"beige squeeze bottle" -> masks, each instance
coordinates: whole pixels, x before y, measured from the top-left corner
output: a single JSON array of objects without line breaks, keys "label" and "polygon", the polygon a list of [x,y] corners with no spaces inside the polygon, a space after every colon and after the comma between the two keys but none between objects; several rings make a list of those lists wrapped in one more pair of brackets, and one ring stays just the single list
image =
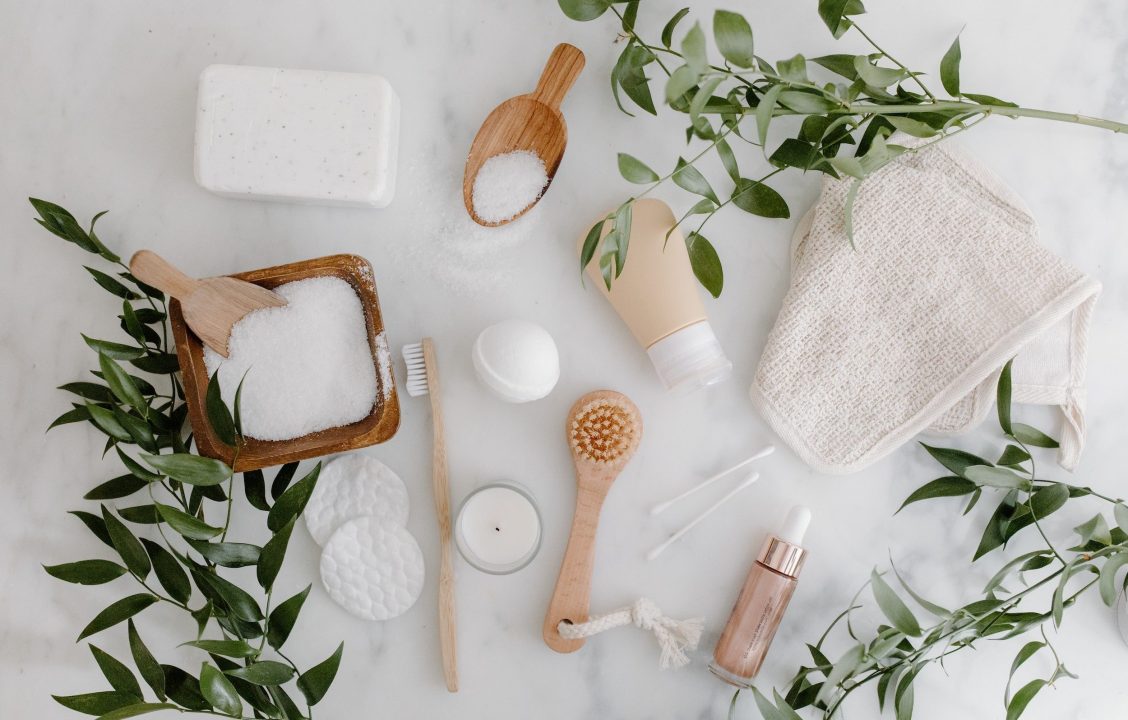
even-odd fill
[{"label": "beige squeeze bottle", "polygon": [[[720,382],[731,374],[732,366],[710,325],[691,266],[684,238],[678,228],[667,234],[677,221],[668,205],[656,199],[644,198],[634,202],[629,243],[624,268],[608,290],[600,271],[597,252],[586,271],[626,324],[638,342],[647,352],[657,372],[667,389],[698,389]],[[611,230],[609,221],[604,228],[604,236]]]}]

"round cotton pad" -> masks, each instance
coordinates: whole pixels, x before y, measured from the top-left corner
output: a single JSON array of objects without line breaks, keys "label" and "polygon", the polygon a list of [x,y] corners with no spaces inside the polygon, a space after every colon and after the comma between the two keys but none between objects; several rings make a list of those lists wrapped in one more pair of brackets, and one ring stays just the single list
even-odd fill
[{"label": "round cotton pad", "polygon": [[331,536],[321,555],[320,572],[323,584],[331,598],[352,615],[367,620],[386,620],[406,612],[416,601],[422,589],[424,578],[424,564],[422,552],[412,535],[403,528],[384,519],[366,517],[347,521]]},{"label": "round cotton pad", "polygon": [[405,526],[408,520],[409,500],[405,485],[399,477],[385,465],[372,457],[354,454],[341,457],[327,464],[322,471],[303,513],[306,525],[315,542],[323,547],[338,527],[348,520],[367,516],[384,518],[396,525]]}]

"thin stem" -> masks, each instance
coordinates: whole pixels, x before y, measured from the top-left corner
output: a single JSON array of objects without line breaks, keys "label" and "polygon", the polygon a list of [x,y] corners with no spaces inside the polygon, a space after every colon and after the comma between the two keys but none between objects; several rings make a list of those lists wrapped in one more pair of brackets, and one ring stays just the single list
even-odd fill
[{"label": "thin stem", "polygon": [[231,465],[231,472],[228,480],[227,495],[226,514],[222,533],[220,537],[220,542],[224,542],[229,531],[232,513],[234,493],[234,488],[235,466],[237,462],[241,447],[241,443],[237,443],[233,455]]},{"label": "thin stem", "polygon": [[1027,117],[1076,124],[1109,130],[1115,133],[1128,133],[1128,124],[1074,113],[1066,113],[1018,107],[950,101],[944,100],[930,103],[882,105],[870,103],[850,103],[844,111],[830,110],[831,115],[844,112],[854,113],[871,113],[877,115],[925,113],[951,110],[963,110],[969,113],[978,113],[999,115],[1012,118]]},{"label": "thin stem", "polygon": [[896,65],[914,80],[917,84],[932,101],[936,101],[936,97],[932,93],[919,78],[917,73],[912,72],[902,63],[877,44],[860,26],[857,22],[852,20],[851,24],[873,47],[887,59]]}]

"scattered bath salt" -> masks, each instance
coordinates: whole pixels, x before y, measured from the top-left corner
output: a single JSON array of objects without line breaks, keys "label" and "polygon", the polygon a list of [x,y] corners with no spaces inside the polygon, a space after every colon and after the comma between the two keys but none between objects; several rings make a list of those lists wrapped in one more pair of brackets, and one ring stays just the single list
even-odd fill
[{"label": "scattered bath salt", "polygon": [[539,198],[549,182],[544,162],[534,151],[520,150],[496,155],[487,159],[478,171],[473,184],[472,201],[476,216],[489,223],[497,223],[511,219],[527,208]]},{"label": "scattered bath salt", "polygon": [[395,386],[392,374],[392,363],[390,350],[385,333],[381,331],[376,338],[376,363],[379,371],[381,382],[382,396],[385,401],[389,400]]},{"label": "scattered bath salt", "polygon": [[337,277],[319,277],[287,283],[274,289],[289,302],[286,306],[253,311],[233,326],[229,344],[228,359],[205,347],[205,362],[209,375],[218,371],[224,401],[233,408],[235,391],[245,374],[241,399],[241,418],[245,435],[262,440],[285,440],[362,420],[371,413],[376,401],[377,379],[361,301],[350,284]]}]

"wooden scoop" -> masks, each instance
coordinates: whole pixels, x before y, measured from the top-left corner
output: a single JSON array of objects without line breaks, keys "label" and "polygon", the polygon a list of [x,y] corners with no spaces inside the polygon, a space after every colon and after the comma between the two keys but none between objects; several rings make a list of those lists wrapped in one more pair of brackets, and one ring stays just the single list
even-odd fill
[{"label": "wooden scoop", "polygon": [[254,284],[228,277],[193,279],[184,274],[155,253],[141,249],[130,260],[130,271],[135,277],[175,298],[180,302],[185,321],[202,342],[224,357],[228,357],[228,342],[233,325],[254,310],[287,305],[286,300],[272,291]]},{"label": "wooden scoop", "polygon": [[551,649],[561,653],[574,652],[584,645],[584,639],[566,639],[557,631],[561,622],[579,624],[589,620],[589,603],[597,527],[602,504],[613,482],[636,451],[642,434],[641,416],[637,408],[624,394],[608,390],[601,390],[586,394],[577,401],[569,412],[567,434],[576,470],[577,484],[577,498],[571,531],[552,598],[549,605],[543,629],[544,640]]},{"label": "wooden scoop", "polygon": [[560,104],[584,66],[584,55],[579,49],[569,44],[559,44],[554,49],[533,92],[511,98],[497,106],[485,119],[474,140],[467,160],[463,182],[464,204],[471,218],[480,225],[492,227],[505,224],[518,218],[539,202],[539,198],[512,218],[497,222],[488,222],[478,217],[473,208],[473,184],[481,167],[486,160],[500,154],[521,150],[535,152],[544,163],[550,185],[560,164],[567,143],[567,130],[565,121],[559,109]]}]

